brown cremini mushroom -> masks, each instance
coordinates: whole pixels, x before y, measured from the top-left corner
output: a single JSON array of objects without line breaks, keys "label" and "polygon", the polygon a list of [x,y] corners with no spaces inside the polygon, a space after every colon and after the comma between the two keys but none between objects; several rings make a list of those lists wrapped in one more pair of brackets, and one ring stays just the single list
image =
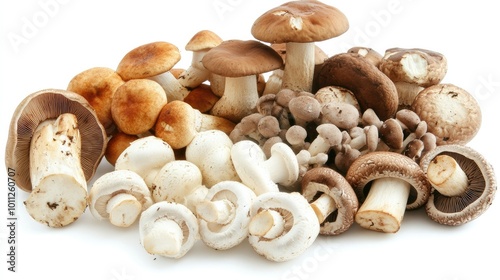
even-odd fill
[{"label": "brown cremini mushroom", "polygon": [[433,187],[430,198],[426,205],[426,211],[429,217],[434,221],[441,224],[455,226],[467,223],[477,218],[485,212],[493,202],[497,188],[496,177],[492,166],[479,152],[467,146],[454,144],[450,145],[441,145],[429,152],[421,159],[420,164],[422,169],[426,174]]},{"label": "brown cremini mushroom", "polygon": [[343,175],[342,175],[330,168],[323,167],[309,169],[304,175],[301,182],[302,186],[302,194],[310,203],[318,218],[320,225],[320,234],[329,235],[337,235],[342,233],[349,229],[354,222],[354,217],[358,208],[358,200],[354,191]]},{"label": "brown cremini mushroom", "polygon": [[282,88],[287,88],[298,91],[306,91],[311,92],[313,80],[315,64],[315,42],[322,41],[339,36],[348,30],[349,26],[348,20],[343,13],[336,8],[318,1],[291,1],[278,6],[269,10],[256,19],[252,27],[251,32],[254,37],[259,40],[271,43],[286,43],[286,61],[283,75]]},{"label": "brown cremini mushroom", "polygon": [[406,209],[415,209],[421,207],[427,202],[430,192],[430,185],[425,174],[418,164],[409,158],[401,154],[392,152],[377,151],[360,156],[352,163],[347,172],[346,178],[355,191],[361,204],[355,218],[356,222],[361,226],[368,229],[383,232],[394,233],[398,231]]},{"label": "brown cremini mushroom", "polygon": [[84,97],[78,94],[64,90],[47,89],[30,94],[18,105],[11,120],[6,149],[5,161],[6,167],[17,171],[14,177],[18,187],[22,190],[30,193],[25,203],[27,211],[34,219],[51,227],[61,227],[72,223],[82,215],[87,206],[87,181],[91,179],[104,154],[107,138],[105,130],[100,123],[94,110]]}]

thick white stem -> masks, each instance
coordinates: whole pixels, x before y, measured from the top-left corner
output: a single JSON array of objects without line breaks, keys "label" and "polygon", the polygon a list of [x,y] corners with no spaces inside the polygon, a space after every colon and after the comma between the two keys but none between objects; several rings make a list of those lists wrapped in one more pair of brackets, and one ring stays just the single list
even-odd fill
[{"label": "thick white stem", "polygon": [[108,202],[106,209],[109,214],[109,219],[111,223],[116,226],[123,227],[128,227],[135,222],[142,211],[142,204],[138,201],[136,197],[130,194],[126,193],[121,193],[112,197]]},{"label": "thick white stem", "polygon": [[196,207],[196,212],[200,218],[208,222],[213,223],[224,225],[230,222],[234,218],[235,212],[235,205],[226,199],[221,199],[223,200],[219,200],[213,201],[205,200],[199,203]]},{"label": "thick white stem", "polygon": [[451,156],[445,155],[437,155],[430,163],[427,169],[427,176],[430,182],[435,189],[440,193],[446,196],[457,196],[462,194],[467,188],[469,184],[467,175],[460,167],[456,161]]},{"label": "thick white stem", "polygon": [[272,72],[272,73],[267,80],[265,88],[263,92],[263,95],[268,94],[275,94],[279,92],[281,90],[282,84],[283,70],[281,69],[277,69]]},{"label": "thick white stem", "polygon": [[257,75],[248,75],[250,76],[238,77],[226,77],[225,82],[225,88],[223,96],[219,99],[212,109],[211,112],[212,115],[222,117],[237,123],[244,117],[256,112],[256,107],[259,97],[257,86]]},{"label": "thick white stem", "polygon": [[176,256],[180,252],[182,244],[184,237],[183,232],[180,226],[175,221],[165,218],[161,218],[163,219],[156,220],[150,230],[146,234],[143,238],[142,242],[144,247],[148,253],[160,255],[165,256]]},{"label": "thick white stem", "polygon": [[398,231],[405,212],[411,186],[409,183],[401,179],[393,178],[380,178],[373,181],[368,195],[356,214],[355,219],[358,224],[364,228],[372,230],[390,233],[394,233]]},{"label": "thick white stem", "polygon": [[25,203],[28,212],[34,219],[51,227],[61,227],[69,224],[78,219],[87,207],[87,183],[80,163],[81,139],[76,117],[71,114],[63,114],[54,121],[46,121],[40,124],[32,137],[30,149],[30,173],[33,189]]},{"label": "thick white stem", "polygon": [[285,158],[279,155],[271,155],[271,157],[270,157],[262,163],[263,167],[263,169],[268,171],[271,180],[275,183],[283,183],[288,180],[289,177],[288,170],[286,170],[286,165]]},{"label": "thick white stem", "polygon": [[197,51],[193,52],[191,65],[182,73],[178,80],[183,87],[192,89],[198,86],[209,79],[210,73],[202,64],[202,60],[207,51]]},{"label": "thick white stem", "polygon": [[267,209],[260,212],[253,217],[250,222],[249,227],[249,234],[254,236],[265,237],[263,238],[273,239],[279,236],[284,232],[285,228],[285,220],[281,214],[277,211],[269,209]]},{"label": "thick white stem", "polygon": [[187,88],[181,85],[181,83],[173,76],[171,72],[167,71],[167,72],[148,78],[154,81],[161,85],[165,92],[167,97],[168,102],[175,100],[183,100],[189,93],[191,91]]},{"label": "thick white stem", "polygon": [[319,154],[322,153],[327,153],[330,149],[331,147],[329,143],[321,136],[317,136],[312,142],[309,146],[308,150],[312,157]]},{"label": "thick white stem", "polygon": [[302,91],[311,92],[314,73],[315,63],[314,59],[315,47],[315,43],[286,43],[286,58],[282,82],[282,87],[296,91]]},{"label": "thick white stem", "polygon": [[322,194],[321,196],[317,198],[314,202],[311,203],[311,207],[312,207],[317,217],[320,224],[324,222],[327,217],[337,209],[337,206],[335,202],[330,196],[326,194]]}]

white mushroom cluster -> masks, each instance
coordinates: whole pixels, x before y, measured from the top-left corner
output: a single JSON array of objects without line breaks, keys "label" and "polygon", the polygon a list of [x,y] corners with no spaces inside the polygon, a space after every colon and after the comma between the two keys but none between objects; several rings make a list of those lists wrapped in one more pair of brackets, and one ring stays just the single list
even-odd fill
[{"label": "white mushroom cluster", "polygon": [[[255,40],[222,39],[213,32],[206,30],[196,33],[184,48],[193,54],[188,69],[174,68],[181,58],[178,47],[168,42],[151,42],[137,47],[125,54],[115,69],[98,67],[82,71],[69,82],[66,90],[47,89],[31,95],[19,105],[13,118],[6,153],[6,167],[17,167],[16,181],[21,189],[30,192],[25,208],[34,219],[51,227],[61,227],[76,221],[87,207],[95,218],[118,227],[138,227],[140,242],[147,253],[172,258],[183,258],[198,241],[216,250],[228,250],[247,241],[257,253],[269,260],[279,262],[293,259],[307,250],[320,234],[332,236],[344,233],[354,224],[375,231],[395,233],[401,227],[405,210],[424,209],[432,220],[446,225],[460,225],[479,217],[492,202],[496,189],[495,173],[483,156],[464,146],[477,134],[481,121],[480,108],[468,92],[452,84],[442,84],[447,65],[444,55],[424,49],[390,49],[383,55],[367,47],[356,47],[328,57],[315,43],[339,36],[349,28],[347,18],[336,8],[317,1],[291,1],[263,13],[250,28]],[[103,156],[115,169],[96,179],[87,192],[87,186]],[[311,20],[311,14],[320,17],[322,22]]]}]

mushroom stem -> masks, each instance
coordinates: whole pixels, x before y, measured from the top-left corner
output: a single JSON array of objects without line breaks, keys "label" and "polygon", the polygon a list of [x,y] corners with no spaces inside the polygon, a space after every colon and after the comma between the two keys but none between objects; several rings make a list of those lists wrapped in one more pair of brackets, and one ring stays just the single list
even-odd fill
[{"label": "mushroom stem", "polygon": [[192,89],[198,86],[209,79],[210,73],[203,65],[201,61],[208,50],[207,50],[195,51],[192,54],[192,60],[191,64],[181,75],[178,80],[181,85],[186,88]]},{"label": "mushroom stem", "polygon": [[59,116],[56,120],[42,122],[37,128],[32,138],[30,148],[30,173],[33,189],[25,203],[28,212],[34,219],[51,227],[61,227],[72,223],[83,213],[87,206],[87,185],[80,161],[81,151],[81,139],[76,116],[68,113]]},{"label": "mushroom stem", "polygon": [[263,238],[273,239],[279,236],[284,232],[285,228],[285,220],[281,214],[277,210],[267,209],[260,212],[253,217],[250,222],[249,227],[249,234],[254,236],[265,237]]},{"label": "mushroom stem", "polygon": [[183,232],[181,228],[178,223],[172,220],[166,218],[162,218],[155,221],[154,224],[147,234],[143,237],[143,245],[147,252],[151,254],[166,256],[174,256],[179,254],[184,237]]},{"label": "mushroom stem", "polygon": [[315,64],[314,59],[315,45],[313,42],[309,43],[298,43],[290,42],[286,44],[286,59],[282,81],[282,87],[296,91],[301,91],[312,92],[312,84]]},{"label": "mushroom stem", "polygon": [[161,85],[161,86],[165,91],[167,98],[168,102],[175,100],[182,100],[189,94],[190,90],[182,85],[173,75],[170,71],[168,71],[161,74],[147,78],[154,81]]},{"label": "mushroom stem", "polygon": [[137,199],[134,195],[126,193],[121,193],[114,196],[109,200],[105,210],[109,213],[109,219],[112,225],[123,227],[127,227],[133,224],[142,211],[142,205]]},{"label": "mushroom stem", "polygon": [[257,86],[257,75],[247,75],[249,76],[237,77],[225,77],[225,87],[223,96],[219,99],[212,109],[211,112],[212,115],[222,117],[237,123],[244,117],[253,113],[256,112],[256,107],[259,97]]},{"label": "mushroom stem", "polygon": [[323,194],[310,204],[314,211],[317,217],[320,224],[322,224],[328,216],[336,210],[337,210],[337,206],[334,200],[328,195],[324,193]]},{"label": "mushroom stem", "polygon": [[438,155],[430,162],[427,171],[427,176],[432,186],[440,193],[446,196],[457,196],[463,193],[467,188],[469,184],[468,178],[466,174],[460,167],[453,157],[446,155]]},{"label": "mushroom stem", "polygon": [[211,223],[215,223],[224,225],[228,223],[233,219],[235,212],[235,205],[226,199],[222,199],[214,201],[206,200],[199,203],[196,207],[196,212],[200,218],[206,221]]},{"label": "mushroom stem", "polygon": [[373,181],[368,195],[356,214],[355,219],[358,224],[364,228],[382,232],[393,233],[398,231],[403,218],[411,187],[409,183],[401,179],[388,177],[386,178],[380,178]]},{"label": "mushroom stem", "polygon": [[272,154],[269,158],[262,163],[263,169],[268,171],[271,181],[277,183],[283,183],[289,180],[290,175],[290,171],[288,171],[286,167],[288,163],[287,164],[287,159],[282,156],[278,154]]}]

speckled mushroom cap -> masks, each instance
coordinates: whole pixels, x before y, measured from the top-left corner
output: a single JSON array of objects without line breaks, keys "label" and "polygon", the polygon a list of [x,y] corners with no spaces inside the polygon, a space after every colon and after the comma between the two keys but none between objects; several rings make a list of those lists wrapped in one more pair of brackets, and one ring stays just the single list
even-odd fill
[{"label": "speckled mushroom cap", "polygon": [[[338,86],[346,88],[352,92],[356,98],[361,108],[362,112],[370,108],[376,113],[379,119],[385,120],[394,116],[398,109],[399,102],[397,89],[392,81],[372,63],[367,59],[356,53],[340,53],[329,58],[324,62],[316,77],[315,85],[319,88],[330,86]],[[317,92],[317,89],[312,90]]]},{"label": "speckled mushroom cap", "polygon": [[481,154],[475,150],[467,146],[453,144],[438,146],[421,158],[420,165],[423,171],[427,172],[428,167],[431,162],[436,156],[444,154],[454,158],[462,170],[466,173],[469,180],[469,185],[466,191],[462,195],[451,197],[443,195],[433,189],[432,188],[430,197],[426,205],[426,212],[431,219],[441,224],[454,226],[464,224],[475,219],[484,213],[489,207],[494,199],[497,187],[496,178],[493,168]]},{"label": "speckled mushroom cap", "polygon": [[302,187],[302,195],[311,203],[319,194],[323,193],[329,195],[335,202],[337,209],[335,212],[330,215],[324,223],[320,225],[320,234],[329,235],[338,235],[348,230],[354,221],[354,217],[359,206],[358,200],[354,191],[350,185],[344,177],[333,169],[325,167],[317,167],[309,170],[305,173],[301,181]]},{"label": "speckled mushroom cap", "polygon": [[259,40],[271,43],[281,43],[294,42],[301,43],[321,41],[336,37],[344,33],[348,30],[349,26],[348,20],[344,14],[336,8],[325,4],[319,1],[291,1],[269,10],[256,19],[252,27],[251,32],[254,37]]},{"label": "speckled mushroom cap", "polygon": [[227,40],[207,52],[203,58],[202,62],[205,68],[215,74],[227,77],[241,77],[264,73],[283,67],[283,61],[280,55],[273,49],[269,46],[254,40]]},{"label": "speckled mushroom cap", "polygon": [[375,179],[388,177],[401,179],[408,182],[411,186],[409,197],[406,208],[409,210],[418,208],[424,205],[428,200],[430,192],[430,184],[425,174],[418,164],[405,155],[394,152],[384,151],[375,151],[361,156],[354,161],[349,168],[346,175],[346,180],[350,183],[356,194],[360,203],[363,202],[368,194],[371,183]]},{"label": "speckled mushroom cap", "polygon": [[106,132],[93,109],[86,99],[80,95],[69,91],[57,89],[44,89],[28,95],[17,107],[11,120],[5,154],[5,160],[6,168],[15,169],[16,173],[15,178],[17,186],[24,191],[30,192],[32,188],[29,169],[30,153],[30,146],[33,133],[41,122],[51,119],[55,119],[60,115],[64,113],[71,113],[77,117],[78,127],[81,133],[81,161],[82,167],[86,180],[90,180],[93,176],[105,152],[107,140]]},{"label": "speckled mushroom cap", "polygon": [[427,88],[421,91],[412,103],[411,108],[423,121],[427,122],[427,130],[436,136],[436,145],[455,144],[466,144],[478,133],[482,120],[481,110],[479,105],[472,95],[465,90],[452,84],[438,84]]},{"label": "speckled mushroom cap", "polygon": [[118,64],[116,71],[125,81],[132,79],[138,79],[151,77],[169,71],[181,58],[179,49],[174,45],[167,42],[160,41],[148,43],[137,47],[127,53]]}]

